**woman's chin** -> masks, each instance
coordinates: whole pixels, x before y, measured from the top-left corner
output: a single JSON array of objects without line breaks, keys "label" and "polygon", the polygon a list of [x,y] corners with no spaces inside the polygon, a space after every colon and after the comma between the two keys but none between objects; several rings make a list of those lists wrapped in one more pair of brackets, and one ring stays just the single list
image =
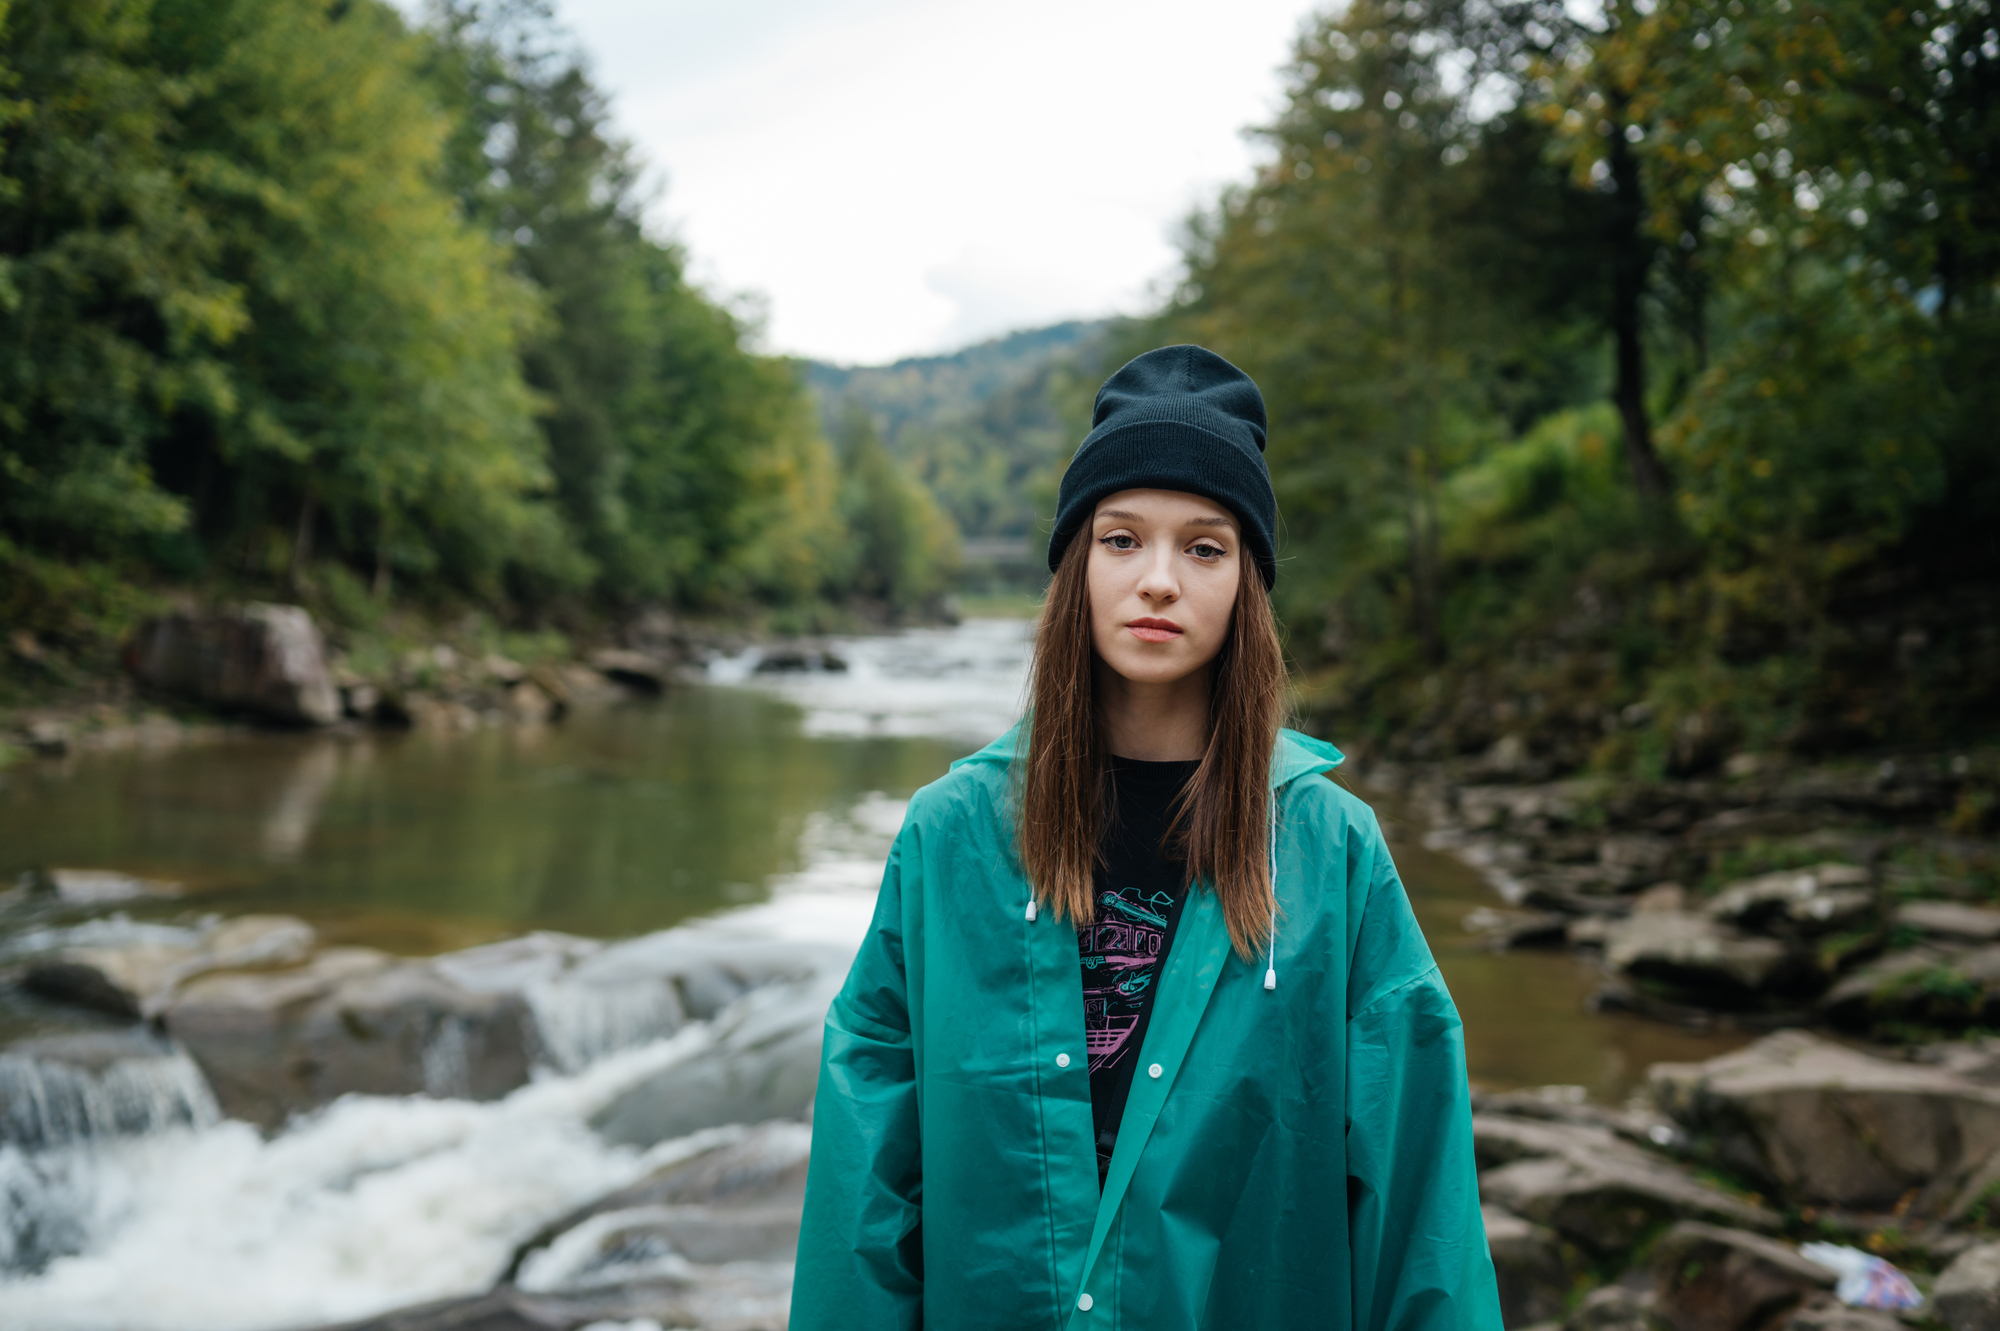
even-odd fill
[{"label": "woman's chin", "polygon": [[1114,673],[1134,684],[1161,686],[1175,684],[1196,673],[1201,666],[1180,642],[1161,644],[1157,647],[1120,651],[1104,657],[1106,663]]}]

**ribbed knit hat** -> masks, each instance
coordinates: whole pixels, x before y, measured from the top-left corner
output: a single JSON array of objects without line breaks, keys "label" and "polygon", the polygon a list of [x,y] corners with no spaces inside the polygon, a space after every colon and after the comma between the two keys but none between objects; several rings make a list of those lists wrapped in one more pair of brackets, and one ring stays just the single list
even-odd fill
[{"label": "ribbed knit hat", "polygon": [[1267,422],[1263,399],[1252,378],[1216,354],[1194,344],[1160,348],[1135,358],[1107,380],[1096,396],[1091,429],[1062,477],[1047,563],[1054,572],[1070,542],[1090,521],[1099,500],[1126,489],[1155,488],[1200,494],[1231,510],[1268,589],[1275,581],[1276,502],[1264,456]]}]

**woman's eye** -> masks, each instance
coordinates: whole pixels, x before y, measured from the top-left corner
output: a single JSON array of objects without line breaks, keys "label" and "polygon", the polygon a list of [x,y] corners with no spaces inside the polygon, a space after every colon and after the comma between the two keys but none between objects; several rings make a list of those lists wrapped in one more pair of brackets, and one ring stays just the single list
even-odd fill
[{"label": "woman's eye", "polygon": [[1101,542],[1111,548],[1119,550],[1127,550],[1137,548],[1137,541],[1129,535],[1123,534],[1114,534],[1100,539]]},{"label": "woman's eye", "polygon": [[1226,553],[1222,548],[1208,543],[1198,543],[1189,551],[1199,558],[1205,559],[1218,558]]}]

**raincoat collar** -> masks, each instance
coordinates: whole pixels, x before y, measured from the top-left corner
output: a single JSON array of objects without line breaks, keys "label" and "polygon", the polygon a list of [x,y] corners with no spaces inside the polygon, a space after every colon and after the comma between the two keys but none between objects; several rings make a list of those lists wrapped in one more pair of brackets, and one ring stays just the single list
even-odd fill
[{"label": "raincoat collar", "polygon": [[[1290,729],[1282,729],[1273,750],[1269,779],[1272,790],[1280,789],[1299,777],[1331,770],[1344,762],[1344,755],[1330,743]],[[980,750],[953,762],[951,769],[974,764],[988,764],[1009,769],[1014,761],[1025,754],[1027,717]]]}]

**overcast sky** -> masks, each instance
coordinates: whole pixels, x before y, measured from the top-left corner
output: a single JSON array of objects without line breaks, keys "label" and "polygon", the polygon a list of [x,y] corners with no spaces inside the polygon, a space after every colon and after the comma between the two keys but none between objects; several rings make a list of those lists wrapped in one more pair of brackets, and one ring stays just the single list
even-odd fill
[{"label": "overcast sky", "polygon": [[1173,268],[1178,224],[1225,182],[1246,178],[1261,150],[1240,131],[1270,118],[1278,108],[1278,72],[1310,0],[1010,0],[557,0],[613,101],[615,119],[665,186],[653,220],[688,245],[697,280],[718,293],[756,293],[766,304],[768,349],[858,364],[949,349],[1011,329],[1140,308]]}]

